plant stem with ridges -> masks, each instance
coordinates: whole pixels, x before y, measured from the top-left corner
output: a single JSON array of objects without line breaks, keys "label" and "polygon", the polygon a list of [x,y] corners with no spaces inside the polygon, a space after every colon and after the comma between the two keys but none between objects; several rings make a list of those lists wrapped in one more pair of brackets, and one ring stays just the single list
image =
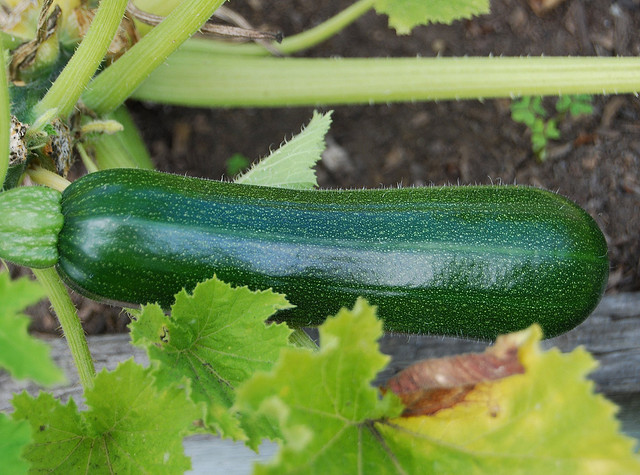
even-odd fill
[{"label": "plant stem with ridges", "polygon": [[155,27],[117,61],[102,72],[89,84],[88,89],[82,96],[85,105],[99,114],[105,114],[114,110],[125,101],[142,82],[160,65],[214,13],[225,0],[185,0],[162,21],[159,25]]},{"label": "plant stem with ridges", "polygon": [[50,89],[34,109],[34,115],[37,116],[50,109],[57,107],[60,117],[66,118],[72,111],[81,95],[102,61],[117,31],[125,11],[127,0],[114,0],[106,1],[102,0],[88,32],[78,48]]},{"label": "plant stem with ridges", "polygon": [[80,381],[85,391],[93,387],[93,382],[95,375],[95,370],[85,335],[75,308],[56,270],[52,267],[44,269],[32,269],[35,276],[44,287],[48,297],[58,318],[67,341],[75,364],[78,371]]},{"label": "plant stem with ridges", "polygon": [[173,55],[138,88],[133,97],[168,104],[207,107],[259,107],[364,104],[461,99],[477,99],[534,95],[599,94],[634,93],[640,89],[640,58],[630,57],[518,57],[412,58],[287,58],[233,57],[225,55],[210,55],[180,50]]}]

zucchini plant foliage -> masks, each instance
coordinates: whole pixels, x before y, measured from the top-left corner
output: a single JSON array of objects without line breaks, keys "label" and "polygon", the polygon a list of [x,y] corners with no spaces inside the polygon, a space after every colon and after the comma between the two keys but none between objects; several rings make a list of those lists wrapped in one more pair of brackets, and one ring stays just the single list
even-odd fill
[{"label": "zucchini plant foliage", "polygon": [[[82,378],[86,409],[71,398],[65,404],[48,393],[14,395],[10,413],[0,413],[0,462],[6,473],[44,472],[57,473],[181,473],[191,467],[182,445],[185,436],[206,432],[239,441],[258,451],[262,439],[278,440],[281,449],[273,461],[254,467],[255,473],[485,473],[489,471],[517,473],[639,473],[640,465],[631,440],[620,434],[614,405],[595,393],[586,376],[596,363],[583,349],[565,355],[539,349],[540,329],[537,325],[500,339],[486,355],[469,356],[471,362],[482,361],[481,378],[460,380],[446,388],[424,384],[433,370],[451,366],[449,361],[414,366],[380,389],[371,384],[390,359],[377,348],[384,327],[375,307],[359,297],[352,308],[342,308],[320,326],[320,347],[290,343],[301,334],[270,318],[293,307],[284,294],[232,285],[214,276],[191,289],[178,291],[169,310],[152,303],[131,310],[131,343],[145,349],[152,364],[146,368],[130,360],[95,375],[76,313],[52,268],[57,258],[55,242],[49,238],[60,230],[59,213],[44,214],[45,201],[58,199],[46,191],[40,203],[30,209],[47,238],[35,244],[45,247],[48,255],[31,258],[30,225],[13,212],[11,226],[0,222],[1,251],[10,238],[25,246],[8,257],[26,257],[42,284],[24,278],[12,281],[7,272],[0,272],[0,367],[18,379],[30,379],[45,387],[63,382],[64,374],[51,360],[47,346],[27,334],[24,310],[47,294],[54,306]],[[126,1],[101,2],[89,32],[79,30],[72,19],[94,18],[85,8],[93,2],[43,2],[43,15],[28,7],[3,37],[5,46],[33,39],[31,60],[10,68],[11,93],[4,87],[0,96],[0,128],[4,144],[13,113],[16,147],[0,149],[0,180],[7,189],[20,184],[26,170],[34,181],[62,189],[66,183],[57,175],[68,171],[73,146],[89,170],[117,167],[152,167],[139,135],[122,104],[151,71],[196,30],[224,2],[220,0],[190,0],[183,2],[146,2],[149,11],[166,8],[167,18],[113,64],[104,63],[94,78],[103,51],[112,62],[122,51],[112,51],[112,41]],[[331,116],[316,114],[306,129],[238,178],[237,183],[308,190],[317,185],[312,166],[319,160]],[[417,2],[412,0],[361,0],[357,3],[389,16],[389,24],[400,33],[408,33],[414,26],[436,21],[447,22],[488,11],[487,0]],[[510,370],[496,378],[490,375],[492,360],[507,361]],[[67,117],[82,96],[84,115]],[[134,39],[119,31],[120,39],[129,48]],[[19,2],[8,0],[1,4],[11,9]],[[407,380],[421,383],[408,388]],[[0,200],[10,195],[2,190]]]}]

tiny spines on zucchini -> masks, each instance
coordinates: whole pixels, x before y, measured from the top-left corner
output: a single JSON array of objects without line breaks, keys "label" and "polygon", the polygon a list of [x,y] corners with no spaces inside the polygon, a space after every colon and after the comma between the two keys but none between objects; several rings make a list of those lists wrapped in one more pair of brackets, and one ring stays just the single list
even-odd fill
[{"label": "tiny spines on zucchini", "polygon": [[97,300],[138,304],[156,301],[168,309],[179,289],[191,290],[199,282],[215,275],[224,281],[257,289],[271,288],[286,295],[297,308],[277,313],[276,318],[297,326],[316,325],[362,295],[377,306],[387,331],[440,334],[492,339],[498,334],[518,330],[538,321],[547,338],[569,330],[584,320],[598,303],[607,280],[609,266],[605,239],[593,219],[575,204],[561,196],[540,189],[517,186],[442,187],[338,191],[332,190],[303,191],[233,184],[140,170],[117,169],[93,173],[75,182],[62,193],[64,224],[59,236],[59,270],[69,284],[79,292]]}]

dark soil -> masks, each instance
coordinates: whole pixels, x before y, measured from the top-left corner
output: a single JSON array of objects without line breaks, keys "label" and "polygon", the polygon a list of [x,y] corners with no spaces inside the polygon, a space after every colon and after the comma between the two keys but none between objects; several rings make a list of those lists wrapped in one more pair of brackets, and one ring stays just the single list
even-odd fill
[{"label": "dark soil", "polygon": [[[576,201],[594,217],[605,233],[610,248],[611,270],[608,293],[640,290],[640,172],[640,101],[634,96],[595,97],[592,116],[565,119],[560,125],[563,138],[550,144],[549,158],[541,164],[532,154],[528,130],[510,119],[509,100],[500,100],[333,107],[333,123],[328,139],[328,154],[317,169],[321,187],[374,187],[386,185],[479,184],[502,182],[534,185],[554,190]],[[535,15],[524,0],[497,0],[492,2],[492,14],[467,21],[416,28],[411,36],[398,37],[387,26],[387,18],[370,12],[333,39],[304,54],[308,56],[401,56],[574,55],[640,55],[640,1],[624,0],[613,3],[607,0],[568,0],[542,18]],[[189,109],[131,102],[129,106],[159,169],[211,178],[225,178],[226,160],[237,152],[253,160],[265,155],[310,120],[312,108],[223,110]],[[270,2],[258,0],[230,4],[260,29],[281,30],[286,36],[310,28],[352,3],[347,0],[318,1],[308,0]],[[79,301],[81,315],[88,333],[124,331],[128,320],[116,311],[88,301]],[[33,329],[51,332],[57,325],[50,315],[38,318]]]}]

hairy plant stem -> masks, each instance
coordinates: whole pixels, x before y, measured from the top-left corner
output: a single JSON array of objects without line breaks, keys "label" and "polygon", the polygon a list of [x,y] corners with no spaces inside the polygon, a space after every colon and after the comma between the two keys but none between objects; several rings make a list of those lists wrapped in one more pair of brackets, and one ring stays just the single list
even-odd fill
[{"label": "hairy plant stem", "polygon": [[[330,38],[344,29],[372,8],[375,0],[358,0],[334,16],[314,27],[298,34],[287,37],[279,44],[273,43],[272,47],[284,54],[290,54],[310,48]],[[271,54],[266,48],[254,43],[235,44],[230,42],[214,41],[207,39],[193,38],[186,42],[183,49],[205,52],[209,54],[221,54],[267,56]]]},{"label": "hairy plant stem", "polygon": [[114,110],[127,99],[140,84],[161,64],[212,15],[225,0],[185,0],[166,17],[164,21],[154,28],[118,60],[99,74],[89,85],[82,98],[86,106],[99,114],[105,114]]},{"label": "hairy plant stem", "polygon": [[108,1],[102,0],[88,32],[78,48],[48,92],[34,108],[34,115],[38,116],[47,110],[57,107],[60,117],[66,118],[72,111],[85,88],[98,68],[106,53],[112,40],[116,33],[126,9],[127,0],[112,0]]},{"label": "hairy plant stem", "polygon": [[167,104],[207,107],[257,107],[362,104],[455,99],[476,99],[533,95],[594,94],[634,93],[640,89],[640,59],[633,57],[532,57],[438,58],[359,58],[344,59],[235,57],[224,55],[208,55],[190,51],[178,50],[137,89],[133,97]]},{"label": "hairy plant stem", "polygon": [[8,170],[9,164],[10,130],[11,119],[10,116],[10,106],[8,85],[6,77],[6,72],[4,58],[4,46],[0,39],[0,58],[3,60],[2,67],[0,67],[0,190],[2,189]]},{"label": "hairy plant stem", "polygon": [[64,335],[67,340],[74,362],[78,371],[80,381],[85,391],[93,387],[95,369],[81,323],[76,310],[60,278],[53,267],[44,269],[32,269],[35,276],[44,287],[50,301],[61,325]]}]

